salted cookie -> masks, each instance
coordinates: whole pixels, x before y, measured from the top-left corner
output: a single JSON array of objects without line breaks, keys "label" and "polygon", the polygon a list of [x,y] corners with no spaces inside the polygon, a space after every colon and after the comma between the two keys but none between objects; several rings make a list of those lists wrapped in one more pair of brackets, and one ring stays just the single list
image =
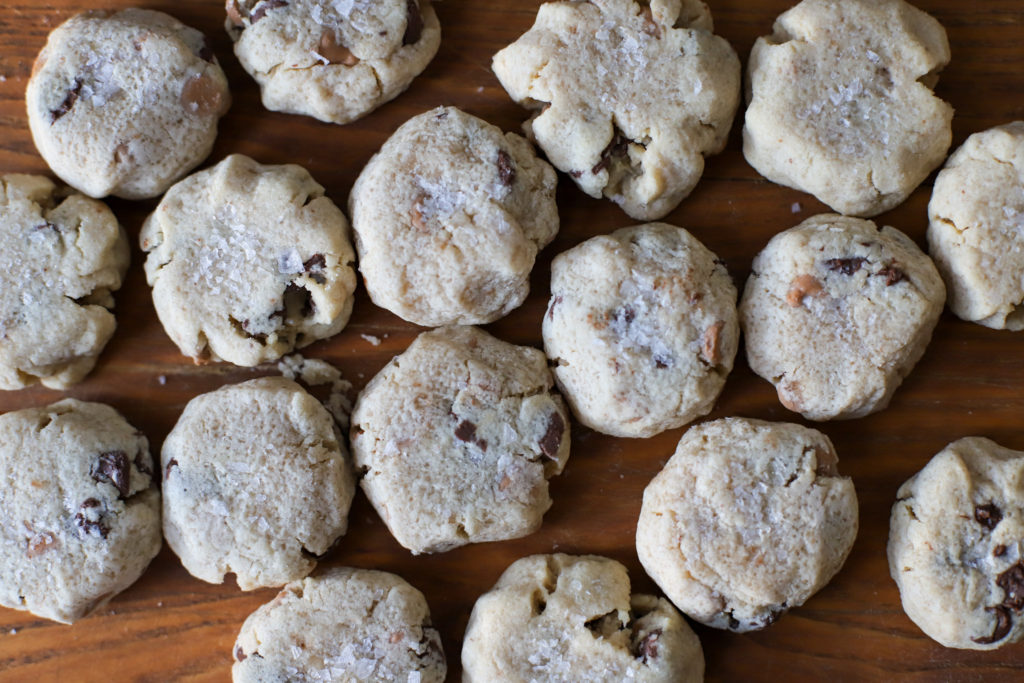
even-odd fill
[{"label": "salted cookie", "polygon": [[727,40],[712,34],[712,21],[706,5],[696,0],[654,0],[650,3],[631,0],[594,0],[590,2],[548,2],[539,8],[534,26],[517,41],[494,55],[492,69],[513,100],[535,112],[523,127],[557,169],[569,174],[586,194],[611,199],[635,220],[654,220],[667,215],[694,189],[704,169],[704,156],[722,151],[739,101],[741,64]]},{"label": "salted cookie", "polygon": [[129,260],[128,240],[112,212],[101,202],[57,188],[49,179],[41,176],[12,174],[0,176],[0,365],[0,389],[16,390],[39,382],[50,389],[63,389],[83,379],[93,368],[98,357],[115,330],[112,292],[120,288]]},{"label": "salted cookie", "polygon": [[704,661],[699,640],[676,609],[667,600],[641,594],[632,594],[626,568],[620,563],[604,557],[554,554],[525,557],[509,566],[492,589],[477,600],[466,631],[462,653],[465,683],[549,681],[587,681],[614,683],[624,681],[682,683],[703,681]]},{"label": "salted cookie", "polygon": [[661,222],[621,229],[609,235],[594,237],[555,258],[552,267],[551,297],[543,324],[545,352],[552,360],[555,379],[578,419],[592,429],[617,436],[646,437],[683,425],[711,410],[731,370],[739,339],[736,305],[736,290],[722,262],[687,231]]},{"label": "salted cookie", "polygon": [[232,670],[234,683],[259,683],[271,681],[379,681],[443,683],[446,673],[446,663],[439,634],[431,625],[429,609],[423,594],[398,576],[380,571],[345,568],[336,568],[318,575],[289,583],[274,599],[250,615],[243,624],[233,651],[235,661]]},{"label": "salted cookie", "polygon": [[946,284],[950,309],[960,318],[997,329],[1024,330],[1024,230],[1024,122],[1018,121],[972,135],[950,158],[936,179],[929,207],[928,239],[930,252]]},{"label": "salted cookie", "polygon": [[227,0],[226,30],[235,44],[233,49],[244,69],[260,84],[263,104],[268,110],[312,116],[326,122],[344,124],[361,117],[403,92],[434,57],[440,44],[441,33],[437,16],[428,0]]},{"label": "salted cookie", "polygon": [[247,367],[274,360],[296,349],[338,333],[348,321],[352,309],[356,280],[347,219],[305,169],[295,165],[261,165],[244,155],[230,155],[214,167],[188,177],[171,188],[142,227],[141,248],[149,254],[145,266],[157,314],[167,333],[183,353],[198,361],[223,360]]},{"label": "salted cookie", "polygon": [[555,197],[556,177],[553,168],[537,158],[530,144],[519,135],[503,133],[500,129],[452,107],[440,107],[410,119],[398,129],[362,171],[351,192],[349,204],[363,279],[374,303],[415,324],[434,327],[451,324],[479,324],[494,321],[520,305],[529,293],[529,277],[538,251],[555,238],[559,225]]},{"label": "salted cookie", "polygon": [[761,174],[770,180],[809,193],[842,214],[871,217],[899,205],[943,160],[950,145],[953,108],[931,92],[943,67],[949,62],[950,52],[945,30],[934,18],[902,0],[806,0],[778,17],[771,36],[758,38],[752,49],[749,64],[748,107],[743,131],[745,159]]},{"label": "salted cookie", "polygon": [[953,442],[900,487],[891,513],[888,552],[890,572],[899,587],[903,608],[912,621],[930,637],[947,647],[981,650],[995,649],[1024,639],[1024,452],[1009,450],[984,437],[966,437]]},{"label": "salted cookie", "polygon": [[79,191],[96,198],[111,194],[128,199],[156,197],[208,156],[216,137],[218,121],[231,104],[226,78],[203,34],[158,11],[128,9],[120,11],[89,11],[74,16],[53,31],[36,59],[26,93],[29,124],[37,149],[55,173]]},{"label": "salted cookie", "polygon": [[775,236],[755,259],[739,308],[750,369],[773,384],[784,406],[812,420],[858,418],[885,408],[897,388],[923,354],[943,308],[946,290],[933,263],[905,234],[889,226],[879,227],[867,220],[823,213]]},{"label": "salted cookie", "polygon": [[553,380],[540,350],[509,344],[473,327],[453,327],[424,332],[367,384],[353,409],[351,435],[353,458],[362,476],[361,487],[398,542],[415,554],[439,552],[470,543],[518,538],[536,531],[551,504],[547,480],[562,471],[569,454],[569,421],[562,399],[553,392]]},{"label": "salted cookie", "polygon": [[354,492],[354,480],[347,454],[332,417],[322,405],[295,382],[279,377],[264,377],[229,386],[191,399],[162,447],[164,536],[191,575],[211,583],[223,583],[224,575],[233,571],[242,590],[276,586],[305,577],[347,529],[348,512]]},{"label": "salted cookie", "polygon": [[638,555],[643,566],[671,600],[690,617],[715,628],[744,632],[767,627],[790,609],[802,605],[838,572],[850,551],[858,529],[858,505],[852,481],[837,474],[837,456],[829,439],[821,433],[798,425],[728,417],[693,427],[684,434],[673,457],[645,489],[636,538]]},{"label": "salted cookie", "polygon": [[0,417],[0,567],[0,605],[69,624],[98,609],[137,580],[160,549],[160,496],[151,479],[153,470],[146,438],[108,405],[66,399],[48,406],[6,413]]}]

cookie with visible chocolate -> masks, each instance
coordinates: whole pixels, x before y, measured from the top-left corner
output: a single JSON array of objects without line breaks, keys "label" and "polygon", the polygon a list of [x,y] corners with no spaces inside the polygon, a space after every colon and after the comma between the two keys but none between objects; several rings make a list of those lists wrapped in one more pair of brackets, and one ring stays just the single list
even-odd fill
[{"label": "cookie with visible chocolate", "polygon": [[55,29],[36,59],[26,92],[29,125],[37,148],[52,170],[71,186],[92,197],[112,195],[128,199],[156,197],[210,154],[217,132],[217,122],[231,104],[227,81],[204,35],[164,13],[137,8],[119,11],[88,11],[72,17]]},{"label": "cookie with visible chocolate", "polygon": [[880,227],[868,220],[821,213],[774,237],[755,259],[739,307],[749,367],[773,384],[783,405],[811,420],[854,419],[883,409],[925,351],[945,302],[945,288],[934,264],[907,235],[889,226]]},{"label": "cookie with visible chocolate", "polygon": [[853,545],[858,530],[858,503],[851,479],[837,474],[837,454],[826,435],[799,425],[738,418],[724,418],[693,427],[684,434],[672,458],[645,489],[636,537],[638,556],[646,571],[683,613],[709,626],[739,632],[761,629],[773,623],[788,610],[799,606],[829,582],[842,566]]},{"label": "cookie with visible chocolate", "polygon": [[6,413],[0,417],[0,569],[0,604],[68,624],[89,615],[137,580],[160,549],[160,495],[152,480],[153,467],[146,438],[108,405],[66,399],[48,406]]},{"label": "cookie with visible chocolate", "polygon": [[562,471],[569,454],[569,421],[563,401],[553,390],[553,380],[540,350],[508,344],[474,327],[449,327],[422,333],[404,353],[396,357],[367,384],[353,409],[350,434],[354,461],[362,476],[361,487],[399,543],[416,554],[440,552],[470,543],[517,538],[535,532],[551,503],[547,480]]},{"label": "cookie with visible chocolate", "polygon": [[888,552],[890,573],[898,586],[905,614],[928,636],[947,647],[989,651],[1024,639],[1024,452],[1009,449],[983,437],[965,437],[950,444],[900,487],[891,513]]}]

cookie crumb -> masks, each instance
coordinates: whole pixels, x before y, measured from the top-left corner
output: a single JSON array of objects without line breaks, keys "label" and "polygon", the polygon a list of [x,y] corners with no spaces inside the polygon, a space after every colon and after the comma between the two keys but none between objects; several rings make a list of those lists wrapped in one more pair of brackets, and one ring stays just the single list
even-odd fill
[{"label": "cookie crumb", "polygon": [[368,334],[359,334],[363,339],[368,342],[374,346],[379,346],[381,343],[381,338],[377,336]]}]

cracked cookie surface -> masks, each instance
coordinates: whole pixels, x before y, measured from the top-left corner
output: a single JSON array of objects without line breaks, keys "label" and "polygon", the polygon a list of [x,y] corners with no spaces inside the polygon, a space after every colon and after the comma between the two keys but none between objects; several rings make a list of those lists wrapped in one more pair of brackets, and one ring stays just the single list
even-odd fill
[{"label": "cracked cookie surface", "polygon": [[471,543],[523,537],[536,530],[551,503],[547,479],[561,472],[569,455],[569,420],[563,401],[553,390],[553,380],[540,350],[509,344],[473,327],[449,327],[422,333],[404,353],[396,357],[370,381],[358,399],[352,415],[351,444],[356,467],[362,472],[361,487],[398,542],[415,554],[440,552]]},{"label": "cracked cookie surface", "polygon": [[277,359],[289,352],[338,333],[348,321],[352,309],[356,280],[347,219],[306,171],[297,165],[263,165],[236,153],[208,170],[196,173],[172,187],[143,226],[140,237],[141,247],[148,255],[145,267],[157,314],[166,331],[182,353],[198,361],[222,360],[246,367]]},{"label": "cracked cookie surface", "polygon": [[69,624],[91,613],[136,581],[161,548],[160,495],[152,480],[153,467],[146,438],[110,406],[67,399],[49,406],[10,412],[0,416],[0,557],[0,605]]},{"label": "cracked cookie surface", "polygon": [[439,21],[428,0],[227,0],[226,30],[234,42],[234,51],[243,67],[260,85],[263,104],[268,110],[312,116],[326,122],[343,124],[357,119],[403,92],[417,75],[424,70],[437,51],[441,36]]},{"label": "cracked cookie surface", "polygon": [[930,637],[947,647],[981,650],[995,649],[1024,639],[1024,452],[1007,449],[984,437],[966,437],[952,443],[900,487],[891,513],[888,552],[890,574],[899,587],[903,608],[912,621]]},{"label": "cracked cookie surface", "polygon": [[692,0],[651,0],[594,0],[590,2],[550,2],[540,6],[533,28],[494,56],[492,68],[512,99],[535,112],[523,127],[555,167],[568,174],[588,196],[612,198],[632,219],[654,220],[666,215],[694,189],[704,169],[704,156],[722,151],[739,101],[740,63],[729,42],[711,33],[712,21],[706,5]]},{"label": "cracked cookie surface", "polygon": [[587,427],[618,436],[647,437],[685,424],[711,410],[731,371],[739,340],[735,289],[726,269],[716,256],[688,232],[662,222],[620,229],[610,235],[595,237],[556,257],[552,265],[551,297],[543,323],[545,353],[552,359],[554,376],[577,418]]},{"label": "cracked cookie surface", "polygon": [[890,226],[878,227],[871,221],[823,213],[775,236],[755,259],[739,307],[749,366],[755,373],[773,383],[784,406],[812,420],[857,418],[883,409],[924,352],[945,303],[945,288],[933,263],[908,236]]},{"label": "cracked cookie surface", "polygon": [[939,72],[951,59],[945,30],[934,18],[901,0],[806,0],[778,17],[771,36],[757,38],[749,62],[748,107],[743,131],[745,156],[749,164],[769,180],[812,194],[835,210],[846,215],[874,216],[900,204],[942,162],[951,143],[952,106],[932,94]]},{"label": "cracked cookie surface", "polygon": [[835,450],[826,435],[799,425],[728,417],[694,427],[686,431],[670,461],[645,489],[636,537],[638,556],[646,571],[685,614],[712,627],[742,632],[764,628],[820,590],[840,569],[852,547],[858,528],[858,503],[851,479],[837,475]]},{"label": "cracked cookie surface", "polygon": [[163,524],[166,541],[192,576],[211,583],[222,583],[226,573],[234,573],[241,590],[278,586],[305,577],[345,532],[355,484],[350,461],[333,418],[319,402],[291,380],[267,376],[223,388],[191,399],[162,446],[161,461],[163,476]]}]

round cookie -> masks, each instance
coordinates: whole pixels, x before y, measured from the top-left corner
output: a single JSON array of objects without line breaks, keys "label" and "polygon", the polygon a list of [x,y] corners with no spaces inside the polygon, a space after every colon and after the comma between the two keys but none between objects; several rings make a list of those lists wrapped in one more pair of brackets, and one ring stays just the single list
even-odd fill
[{"label": "round cookie", "polygon": [[130,9],[120,11],[89,11],[74,16],[55,29],[36,59],[26,92],[29,125],[38,150],[54,172],[72,186],[91,197],[117,196],[132,200],[157,196],[208,156],[215,140],[218,121],[231,104],[226,78],[203,34],[158,11]]},{"label": "round cookie", "polygon": [[854,419],[884,409],[899,385],[923,354],[943,308],[946,290],[933,263],[906,235],[889,226],[879,228],[871,221],[823,213],[775,236],[756,257],[739,308],[750,369],[773,384],[783,405],[811,420]]},{"label": "round cookie", "polygon": [[593,197],[609,197],[635,220],[653,220],[665,216],[691,192],[703,173],[704,156],[722,151],[739,102],[741,65],[729,42],[712,34],[712,21],[706,5],[698,0],[656,0],[640,3],[633,0],[593,0],[589,2],[549,2],[540,6],[533,28],[493,57],[492,69],[513,100],[534,112],[523,127],[555,167],[571,176],[581,190]]},{"label": "round cookie", "polygon": [[841,214],[874,216],[900,204],[943,160],[950,145],[953,108],[932,93],[940,70],[949,62],[950,52],[945,30],[934,18],[902,0],[805,0],[777,18],[772,35],[756,39],[749,61],[748,101],[743,134],[745,159],[766,179],[810,193]]},{"label": "round cookie", "polygon": [[235,44],[233,49],[243,67],[260,85],[263,104],[268,110],[312,116],[326,122],[345,124],[366,114],[403,92],[435,56],[441,40],[440,24],[429,0],[289,0],[226,0],[226,30]]},{"label": "round cookie", "polygon": [[140,238],[142,249],[149,254],[145,266],[157,314],[167,333],[183,353],[198,361],[223,360],[247,367],[274,360],[296,349],[338,333],[346,325],[352,310],[356,280],[348,222],[307,171],[297,165],[262,165],[243,155],[229,156],[215,166],[191,176],[172,187],[143,226]]},{"label": "round cookie", "polygon": [[699,640],[676,609],[667,600],[641,594],[632,594],[626,568],[618,562],[603,557],[554,554],[525,557],[509,566],[492,589],[477,600],[466,631],[462,653],[465,683],[489,683],[493,681],[587,681],[614,683],[623,681],[679,683],[702,682],[705,664]]},{"label": "round cookie", "polygon": [[289,583],[275,598],[250,615],[243,624],[233,651],[232,677],[235,683],[261,683],[265,681],[382,681],[440,683],[444,681],[447,669],[439,633],[431,626],[429,609],[423,594],[396,575],[380,571],[345,568],[336,568],[319,575]]},{"label": "round cookie", "polygon": [[972,135],[948,160],[945,167],[937,176],[928,209],[929,217],[928,239],[930,252],[947,286],[950,310],[962,319],[997,329],[1024,330],[1024,229],[1024,122],[1018,121]]},{"label": "round cookie", "polygon": [[17,390],[39,382],[50,389],[64,389],[84,378],[93,368],[98,357],[116,329],[112,292],[119,289],[129,262],[128,240],[112,212],[101,202],[59,189],[48,179],[41,176],[11,174],[0,177],[0,319],[0,389]]},{"label": "round cookie", "polygon": [[224,387],[191,400],[162,446],[161,460],[163,471],[163,523],[166,540],[191,575],[211,583],[222,583],[226,573],[233,572],[242,590],[276,586],[305,577],[345,531],[355,485],[347,453],[336,426],[326,408],[294,382],[280,377],[264,377]]},{"label": "round cookie", "polygon": [[529,293],[529,277],[538,251],[554,239],[559,225],[555,197],[556,175],[550,166],[537,158],[528,141],[451,107],[440,107],[415,117],[403,124],[364,168],[351,191],[349,205],[362,274],[372,302],[418,325],[480,324],[494,321],[520,305]]},{"label": "round cookie", "polygon": [[638,556],[646,571],[685,614],[712,627],[743,633],[768,626],[790,609],[803,604],[838,572],[852,547],[858,529],[858,505],[852,481],[837,474],[835,449],[824,434],[798,425],[728,417],[693,427],[683,436],[673,457],[645,489],[636,538]]},{"label": "round cookie", "polygon": [[621,229],[609,235],[594,237],[556,257],[552,265],[551,297],[543,324],[545,352],[552,359],[555,379],[580,422],[602,433],[628,437],[649,437],[667,429],[679,427],[710,411],[723,387],[738,348],[739,332],[736,309],[736,290],[722,262],[687,231],[661,222]]},{"label": "round cookie", "polygon": [[473,327],[450,327],[422,333],[404,353],[396,357],[367,384],[352,413],[351,443],[355,464],[362,473],[361,487],[398,542],[415,554],[439,552],[470,543],[518,538],[536,531],[551,504],[547,479],[561,472],[569,455],[569,421],[562,399],[553,390],[553,381],[542,353],[537,349],[509,344]]},{"label": "round cookie", "polygon": [[900,487],[891,513],[888,552],[890,572],[899,587],[903,608],[912,621],[930,637],[947,647],[989,650],[1020,641],[1024,634],[1024,452],[1007,449],[984,437],[966,437],[952,443]]},{"label": "round cookie", "polygon": [[160,496],[151,477],[153,470],[146,438],[108,405],[66,399],[48,406],[6,413],[0,417],[0,567],[0,605],[69,624],[98,609],[137,580],[160,550]]}]

